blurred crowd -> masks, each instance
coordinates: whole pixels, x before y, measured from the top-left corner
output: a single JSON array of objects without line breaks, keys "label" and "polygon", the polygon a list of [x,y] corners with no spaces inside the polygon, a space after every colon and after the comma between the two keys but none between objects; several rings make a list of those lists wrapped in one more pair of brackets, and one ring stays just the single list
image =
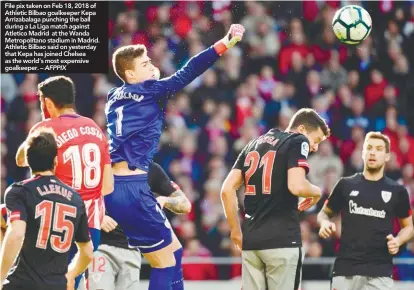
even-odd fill
[{"label": "blurred crowd", "polygon": [[[220,200],[221,185],[241,149],[251,140],[274,126],[284,130],[296,110],[303,107],[312,107],[326,119],[333,131],[332,137],[320,145],[319,152],[309,156],[310,180],[322,188],[325,196],[319,204],[304,214],[301,224],[304,246],[308,257],[334,256],[338,246],[337,238],[322,242],[317,235],[316,215],[325,199],[339,178],[363,170],[361,151],[365,133],[370,130],[382,131],[390,137],[392,157],[386,168],[386,174],[406,186],[414,207],[414,66],[414,4],[410,2],[382,1],[378,2],[358,1],[255,2],[214,1],[210,2],[150,2],[110,1],[109,34],[110,53],[122,45],[142,43],[146,45],[154,64],[159,67],[163,76],[168,76],[184,65],[189,59],[225,35],[231,24],[237,22],[245,25],[246,33],[242,43],[224,54],[216,65],[194,81],[184,90],[172,97],[167,105],[164,130],[155,159],[181,187],[193,204],[190,215],[170,216],[172,224],[184,246],[184,257],[236,257],[240,254],[232,247]],[[28,171],[15,166],[14,156],[17,149],[31,127],[41,119],[36,91],[38,82],[49,76],[45,74],[1,75],[2,129],[2,193],[9,183],[26,178]],[[79,113],[92,118],[105,129],[104,108],[108,89],[120,83],[112,71],[107,74],[67,74],[75,81],[77,88],[77,109]],[[373,19],[373,30],[368,39],[358,46],[347,46],[340,43],[333,34],[331,22],[337,8],[350,3],[364,5]],[[185,279],[226,279],[241,276],[240,265],[223,266],[207,265],[184,265]],[[304,268],[304,279],[326,278],[330,268],[326,266],[310,266]],[[414,280],[414,266],[398,266],[394,277],[403,280]],[[414,241],[401,250],[401,256],[414,257]],[[240,189],[239,196],[242,210],[243,197]]]}]

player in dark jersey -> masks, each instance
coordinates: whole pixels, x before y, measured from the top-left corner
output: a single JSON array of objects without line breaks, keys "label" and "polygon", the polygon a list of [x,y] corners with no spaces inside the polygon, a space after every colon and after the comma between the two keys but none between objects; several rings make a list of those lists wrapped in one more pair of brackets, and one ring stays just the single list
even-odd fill
[{"label": "player in dark jersey", "polygon": [[[32,127],[31,131],[35,130],[40,127],[52,128],[55,133],[58,147],[57,164],[55,174],[62,182],[70,186],[78,192],[84,201],[87,212],[91,238],[95,251],[99,244],[101,223],[105,212],[103,196],[112,192],[114,180],[112,171],[107,139],[100,128],[92,119],[78,115],[75,110],[75,86],[70,78],[63,76],[53,76],[38,84],[38,92],[43,120]],[[16,155],[16,162],[18,166],[27,166],[25,160],[25,143],[23,142]],[[69,260],[75,256],[77,249],[75,245],[71,250]],[[76,280],[76,288],[81,278],[80,275]]]},{"label": "player in dark jersey", "polygon": [[[86,269],[93,256],[93,247],[89,237],[88,222],[85,206],[79,194],[71,188],[60,181],[54,174],[57,161],[57,145],[53,131],[49,129],[41,128],[30,134],[27,140],[26,157],[33,177],[24,181],[12,184],[5,192],[5,203],[8,213],[8,223],[7,232],[1,248],[1,257],[0,261],[1,277],[5,290],[16,289],[53,289],[62,290],[74,285],[74,278]],[[79,254],[72,264],[68,267],[68,259],[69,251],[73,242],[75,241],[79,249]],[[15,267],[9,272],[16,258]]]},{"label": "player in dark jersey", "polygon": [[[412,238],[414,234],[413,228],[412,211],[410,207],[408,193],[406,188],[384,175],[385,164],[390,158],[390,142],[388,137],[378,132],[370,132],[366,136],[363,148],[364,170],[360,173],[339,180],[318,216],[318,222],[321,227],[319,234],[322,238],[329,238],[336,229],[335,224],[329,220],[336,214],[341,213],[341,234],[339,252],[333,270],[332,289],[340,290],[379,289],[392,289],[393,285],[392,272],[392,256],[398,253],[399,247]],[[396,237],[393,236],[394,222],[397,217],[399,221],[401,229]]]},{"label": "player in dark jersey", "polygon": [[[284,132],[274,129],[248,143],[239,155],[236,162],[224,183],[221,194],[226,216],[231,230],[231,238],[237,248],[242,249],[242,271],[243,289],[297,289],[299,285],[302,259],[301,244],[301,235],[298,214],[298,197],[306,197],[299,206],[300,211],[311,207],[320,199],[321,191],[317,186],[311,184],[305,176],[309,169],[307,162],[308,153],[317,151],[319,143],[329,136],[330,131],[324,120],[313,109],[301,109],[292,117],[288,129]],[[237,212],[237,202],[236,191],[243,182],[245,186],[245,197],[244,201],[245,217],[242,235]]]},{"label": "player in dark jersey", "polygon": [[[141,263],[141,254],[139,250],[128,245],[128,239],[118,224],[110,216],[106,215],[102,224],[101,242],[97,252],[95,252],[93,261],[89,266],[89,274],[91,278],[88,282],[88,289],[93,290],[105,289],[112,290],[140,290],[139,286]],[[188,214],[191,210],[191,204],[178,185],[172,182],[161,166],[153,162],[149,169],[148,181],[151,191],[160,196],[157,199],[164,207],[177,214]]]},{"label": "player in dark jersey", "polygon": [[105,204],[108,212],[121,226],[128,238],[131,245],[139,248],[152,267],[149,290],[179,290],[183,289],[181,270],[177,265],[182,258],[177,251],[181,247],[177,239],[173,237],[169,224],[148,186],[148,171],[159,142],[161,134],[165,108],[168,97],[182,89],[211,67],[227,49],[233,46],[242,39],[244,28],[240,25],[231,25],[227,35],[212,46],[193,57],[179,71],[167,78],[158,79],[157,70],[148,56],[144,45],[132,45],[119,48],[113,55],[113,66],[115,72],[124,84],[109,91],[105,110],[110,141],[110,151],[115,182],[113,194],[105,197]]}]

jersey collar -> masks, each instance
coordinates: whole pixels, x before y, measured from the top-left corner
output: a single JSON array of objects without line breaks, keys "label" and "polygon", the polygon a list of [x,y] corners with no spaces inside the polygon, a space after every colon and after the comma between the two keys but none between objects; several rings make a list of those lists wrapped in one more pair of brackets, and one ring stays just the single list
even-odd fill
[{"label": "jersey collar", "polygon": [[362,174],[364,173],[360,173],[361,176],[364,181],[369,182],[379,182],[383,180],[384,180],[385,176],[386,177],[384,173],[383,175],[380,179],[373,181],[375,180],[370,180],[366,179],[364,175]]},{"label": "jersey collar", "polygon": [[62,118],[63,117],[76,118],[80,117],[80,115],[76,113],[72,114],[63,114],[58,117]]}]

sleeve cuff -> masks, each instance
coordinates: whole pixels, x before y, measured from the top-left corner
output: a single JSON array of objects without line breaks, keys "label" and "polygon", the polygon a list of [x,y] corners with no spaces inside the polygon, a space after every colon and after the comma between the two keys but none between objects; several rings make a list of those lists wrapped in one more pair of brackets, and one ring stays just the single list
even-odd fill
[{"label": "sleeve cuff", "polygon": [[20,211],[12,211],[9,216],[9,221],[10,223],[16,220],[21,220],[21,215]]},{"label": "sleeve cuff", "polygon": [[412,216],[412,209],[410,208],[406,214],[401,216],[398,217],[400,218],[407,218],[411,216]]},{"label": "sleeve cuff", "polygon": [[4,204],[2,205],[1,206],[1,214],[5,221],[6,219],[7,221],[7,210]]},{"label": "sleeve cuff", "polygon": [[308,174],[310,168],[309,167],[307,160],[303,159],[299,160],[298,161],[298,166],[304,168]]},{"label": "sleeve cuff", "polygon": [[224,53],[227,49],[226,45],[221,41],[216,42],[213,46],[213,47],[216,53],[220,56]]}]

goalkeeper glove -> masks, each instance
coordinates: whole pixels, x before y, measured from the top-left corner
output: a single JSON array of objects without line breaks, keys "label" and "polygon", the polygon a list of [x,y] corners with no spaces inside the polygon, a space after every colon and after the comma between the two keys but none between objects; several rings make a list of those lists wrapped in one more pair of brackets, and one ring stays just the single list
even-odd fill
[{"label": "goalkeeper glove", "polygon": [[242,39],[245,29],[242,25],[238,24],[232,24],[226,36],[222,39],[215,43],[213,47],[217,53],[217,54],[221,55],[228,49],[232,47],[238,42]]}]

